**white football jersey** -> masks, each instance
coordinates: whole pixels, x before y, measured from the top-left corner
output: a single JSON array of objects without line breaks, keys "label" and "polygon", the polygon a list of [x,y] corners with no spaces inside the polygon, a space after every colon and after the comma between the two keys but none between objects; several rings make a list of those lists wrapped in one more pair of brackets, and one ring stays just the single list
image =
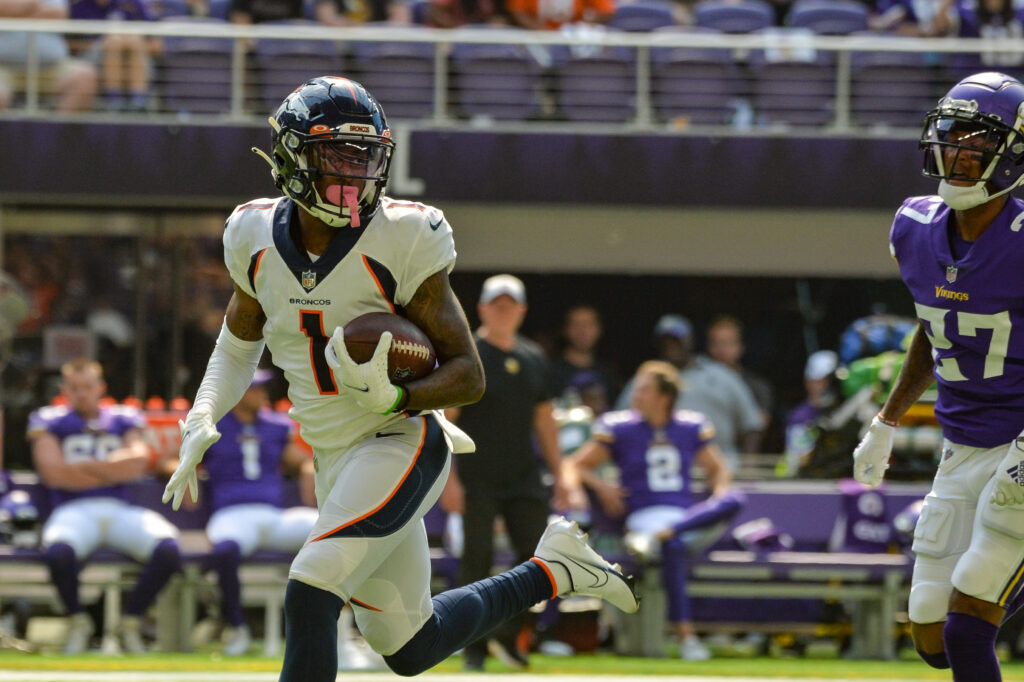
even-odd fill
[{"label": "white football jersey", "polygon": [[363,314],[374,312],[401,312],[425,279],[443,269],[450,272],[456,257],[451,229],[439,208],[383,197],[379,209],[364,228],[343,227],[324,253],[314,262],[292,236],[292,214],[302,209],[286,197],[274,199],[260,199],[238,206],[227,220],[224,237],[225,262],[236,285],[260,302],[267,318],[263,333],[276,365],[284,371],[288,383],[292,417],[300,424],[302,437],[314,448],[325,450],[344,449],[388,423],[405,418],[402,414],[380,415],[369,413],[341,392],[323,353],[334,329]]}]

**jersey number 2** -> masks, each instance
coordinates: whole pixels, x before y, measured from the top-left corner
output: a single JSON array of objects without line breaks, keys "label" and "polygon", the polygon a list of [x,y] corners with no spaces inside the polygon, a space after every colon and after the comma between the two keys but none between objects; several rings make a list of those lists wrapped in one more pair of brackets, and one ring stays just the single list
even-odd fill
[{"label": "jersey number 2", "polygon": [[310,359],[313,370],[314,377],[321,395],[330,395],[339,393],[334,378],[325,358],[325,352],[328,340],[324,332],[322,311],[313,311],[301,310],[300,315],[300,327],[309,340]]}]

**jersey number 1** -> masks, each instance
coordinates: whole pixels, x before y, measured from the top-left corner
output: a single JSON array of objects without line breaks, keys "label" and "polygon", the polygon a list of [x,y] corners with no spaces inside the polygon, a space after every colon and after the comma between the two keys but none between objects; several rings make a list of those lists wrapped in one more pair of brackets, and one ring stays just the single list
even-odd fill
[{"label": "jersey number 1", "polygon": [[325,352],[328,339],[323,330],[323,311],[314,311],[300,310],[300,327],[309,340],[310,358],[313,370],[314,377],[321,395],[328,395],[337,394],[338,390],[332,373],[326,361]]}]

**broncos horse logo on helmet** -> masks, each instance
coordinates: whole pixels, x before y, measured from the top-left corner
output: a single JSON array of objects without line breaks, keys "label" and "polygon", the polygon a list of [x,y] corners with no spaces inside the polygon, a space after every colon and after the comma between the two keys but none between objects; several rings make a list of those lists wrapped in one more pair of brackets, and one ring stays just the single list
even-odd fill
[{"label": "broncos horse logo on helmet", "polygon": [[376,209],[387,181],[394,146],[382,107],[360,83],[341,77],[324,76],[308,80],[286,97],[274,115],[268,119],[273,131],[271,157],[257,147],[252,149],[270,164],[275,185],[312,216],[333,227],[360,226]]},{"label": "broncos horse logo on helmet", "polygon": [[[938,106],[927,114],[919,147],[925,151],[923,174],[940,180],[939,195],[950,208],[961,210],[972,208],[1007,193],[1024,182],[1024,84],[1012,77],[1001,73],[987,72],[970,76],[957,83],[939,102]],[[980,163],[980,174],[967,176],[962,169],[976,160]]]}]

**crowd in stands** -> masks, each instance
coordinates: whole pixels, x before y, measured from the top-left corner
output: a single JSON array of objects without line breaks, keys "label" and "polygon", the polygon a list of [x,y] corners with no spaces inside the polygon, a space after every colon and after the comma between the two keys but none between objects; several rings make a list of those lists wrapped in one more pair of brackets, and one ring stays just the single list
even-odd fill
[{"label": "crowd in stands", "polygon": [[[878,33],[899,36],[939,37],[952,36],[997,39],[1024,37],[1024,6],[1011,0],[777,0],[618,0],[291,0],[1,0],[0,17],[34,19],[84,19],[116,21],[220,21],[247,24],[294,22],[343,27],[367,25],[442,27],[496,26],[587,35],[606,30],[694,30],[729,33],[760,30],[829,33]],[[42,70],[39,89],[43,104],[65,112],[96,110],[140,112],[149,111],[225,111],[212,107],[195,101],[183,104],[174,99],[161,71],[168,42],[136,35],[64,35],[40,33],[35,47]],[[6,32],[0,42],[0,109],[24,105],[25,81],[28,64],[29,34]],[[1024,52],[986,52],[952,57],[951,67],[975,70],[980,66],[1012,71],[1024,64]],[[793,8],[802,5],[815,8],[832,6],[846,15],[842,20],[796,21]],[[540,48],[529,53],[543,69],[558,59]],[[350,71],[359,79],[361,69],[339,59],[336,66]],[[308,62],[311,72],[321,68],[322,53]],[[277,93],[264,101],[280,101]],[[387,96],[380,97],[389,112]]]}]

